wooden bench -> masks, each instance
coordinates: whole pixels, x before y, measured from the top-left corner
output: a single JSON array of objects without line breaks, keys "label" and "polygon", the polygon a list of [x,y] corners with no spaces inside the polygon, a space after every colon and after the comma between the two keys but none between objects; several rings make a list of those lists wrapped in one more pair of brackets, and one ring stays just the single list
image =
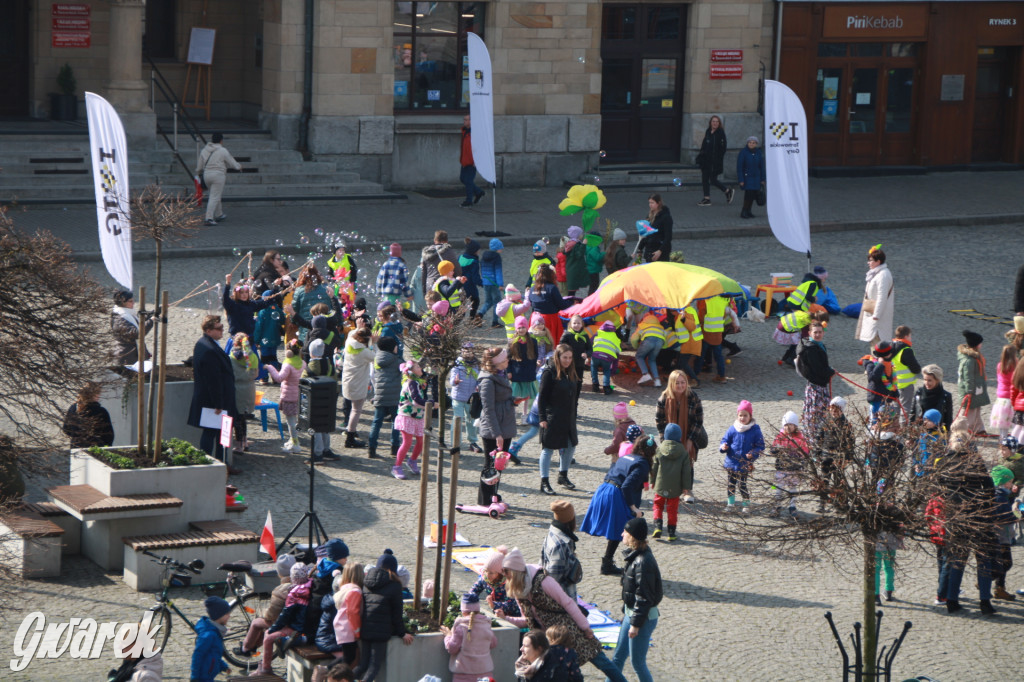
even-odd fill
[{"label": "wooden bench", "polygon": [[79,554],[81,550],[81,531],[82,525],[81,521],[75,518],[55,503],[40,501],[42,502],[24,503],[20,506],[26,510],[37,514],[61,527],[64,531],[61,550],[63,554]]},{"label": "wooden bench", "polygon": [[321,652],[315,645],[296,646],[288,650],[286,657],[286,677],[288,682],[311,682],[313,673],[317,665],[323,665],[334,660],[334,656]]},{"label": "wooden bench", "polygon": [[4,538],[0,545],[7,556],[11,557],[13,570],[24,578],[38,578],[59,577],[61,572],[61,550],[64,529],[35,511],[21,507],[3,513],[0,517],[0,535]]},{"label": "wooden bench", "polygon": [[133,518],[174,514],[182,507],[184,501],[167,493],[158,493],[121,496],[109,496],[89,485],[69,485],[55,487],[46,491],[58,506],[81,521],[101,521],[128,517]]},{"label": "wooden bench", "polygon": [[219,565],[242,560],[256,562],[259,536],[232,521],[226,519],[211,521],[197,521],[189,524],[190,530],[184,532],[128,537],[123,538],[124,548],[124,580],[127,585],[138,591],[159,589],[163,568],[141,553],[146,550],[187,563],[194,559],[203,559],[205,567],[198,576],[193,576],[193,582],[216,582],[223,579],[223,573],[216,570]]}]

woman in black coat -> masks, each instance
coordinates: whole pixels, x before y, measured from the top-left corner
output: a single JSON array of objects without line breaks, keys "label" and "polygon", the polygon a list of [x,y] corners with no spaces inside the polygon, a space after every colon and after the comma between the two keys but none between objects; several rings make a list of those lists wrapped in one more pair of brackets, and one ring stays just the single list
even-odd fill
[{"label": "woman in black coat", "polygon": [[375,566],[366,571],[363,586],[363,601],[360,636],[360,662],[355,671],[355,677],[366,682],[371,682],[375,679],[386,656],[387,644],[392,636],[401,637],[405,645],[412,645],[414,635],[405,630],[403,622],[403,600],[401,584],[397,575],[397,560],[389,548],[378,559]]},{"label": "woman in black coat", "polygon": [[109,412],[99,404],[100,388],[98,384],[89,381],[78,393],[77,401],[69,407],[61,430],[70,438],[71,448],[108,447],[112,445],[114,440],[114,433]]},{"label": "woman in black coat", "polygon": [[646,262],[668,261],[671,251],[673,221],[668,207],[663,204],[660,194],[652,194],[648,201],[649,206],[648,223],[657,231],[641,239],[638,247]]},{"label": "woman in black coat", "polygon": [[732,203],[735,191],[718,181],[718,176],[724,172],[724,158],[727,148],[727,139],[721,120],[717,115],[712,115],[696,160],[702,174],[703,199],[697,204],[702,207],[711,206],[710,195],[710,186],[713,185],[724,193],[727,203]]},{"label": "woman in black coat", "polygon": [[656,626],[659,615],[657,607],[663,596],[663,587],[659,567],[647,542],[647,522],[641,518],[634,518],[627,522],[621,537],[627,548],[621,582],[624,615],[612,663],[621,671],[628,656],[639,680],[653,680],[646,663],[646,657],[652,633]]},{"label": "woman in black coat", "polygon": [[559,451],[560,460],[558,484],[571,490],[576,486],[568,479],[568,472],[578,441],[576,421],[576,397],[578,389],[578,378],[576,372],[573,347],[563,343],[556,347],[553,357],[543,369],[538,398],[538,408],[540,420],[542,450],[540,460],[541,491],[552,496],[555,492],[549,484],[549,468],[554,449]]},{"label": "woman in black coat", "polygon": [[826,347],[823,342],[824,328],[822,322],[811,322],[809,337],[801,340],[796,360],[797,371],[806,381],[803,416],[805,433],[816,434],[827,416],[831,397],[831,379],[836,372],[830,366]]}]

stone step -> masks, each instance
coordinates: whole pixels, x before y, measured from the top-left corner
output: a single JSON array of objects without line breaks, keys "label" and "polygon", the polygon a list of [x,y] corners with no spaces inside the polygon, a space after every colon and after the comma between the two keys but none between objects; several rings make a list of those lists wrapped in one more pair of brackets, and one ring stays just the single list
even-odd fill
[{"label": "stone step", "polygon": [[[357,173],[324,169],[318,172],[306,173],[297,172],[289,173],[278,172],[274,167],[269,169],[238,173],[230,171],[227,183],[229,187],[236,185],[297,184],[304,183],[313,186],[327,184],[350,183],[359,183],[360,179]],[[91,185],[92,175],[88,167],[83,167],[80,172],[45,173],[37,174],[31,171],[16,173],[0,173],[0,187],[26,187],[36,184],[40,187],[48,187],[66,185]],[[172,167],[162,166],[155,171],[136,167],[130,167],[130,186],[134,188],[152,184],[181,184],[187,181],[184,171],[178,165]]]},{"label": "stone step", "polygon": [[[592,172],[581,174],[576,181],[586,184],[595,184],[601,187],[627,187],[632,186],[641,187],[645,186],[654,187],[680,186],[700,183],[701,175],[700,170],[689,166],[641,166],[624,166],[600,167]],[[574,184],[569,181],[565,184]]]},{"label": "stone step", "polygon": [[[385,194],[380,184],[360,182],[336,182],[338,183],[298,184],[290,183],[230,185],[225,193],[225,202],[236,198],[255,199],[264,198],[277,201],[290,197],[332,196]],[[0,188],[0,203],[15,201],[62,200],[66,203],[92,202],[95,198],[92,184],[77,184],[43,187],[36,185],[7,186]],[[167,183],[162,186],[169,193],[185,190],[191,191],[192,187],[181,183]],[[139,183],[131,182],[130,187],[141,187]]]}]

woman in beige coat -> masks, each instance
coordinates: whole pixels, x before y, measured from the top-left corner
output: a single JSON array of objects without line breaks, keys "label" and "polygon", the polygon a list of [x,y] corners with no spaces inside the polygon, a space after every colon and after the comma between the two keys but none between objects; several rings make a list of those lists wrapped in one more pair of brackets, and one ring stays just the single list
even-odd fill
[{"label": "woman in beige coat", "polygon": [[222,146],[223,137],[222,133],[214,133],[211,138],[211,142],[207,144],[200,154],[196,171],[197,176],[201,174],[208,188],[209,195],[207,202],[205,225],[213,226],[227,218],[222,209],[221,200],[226,179],[226,174],[228,167],[240,172],[241,167],[226,148]]},{"label": "woman in beige coat", "polygon": [[892,338],[894,313],[894,285],[892,275],[885,263],[886,255],[877,245],[870,250],[868,258],[869,269],[866,275],[866,284],[864,298],[855,334],[856,339],[869,343],[873,346],[880,341],[887,341]]}]

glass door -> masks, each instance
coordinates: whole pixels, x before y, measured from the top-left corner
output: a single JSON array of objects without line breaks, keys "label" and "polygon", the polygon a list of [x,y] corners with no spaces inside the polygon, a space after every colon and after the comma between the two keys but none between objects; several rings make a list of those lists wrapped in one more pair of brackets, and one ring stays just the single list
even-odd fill
[{"label": "glass door", "polygon": [[816,83],[816,95],[813,119],[813,133],[811,149],[811,165],[842,165],[845,136],[842,132],[846,126],[847,95],[846,88],[847,79],[844,67],[818,69]]},{"label": "glass door", "polygon": [[876,165],[880,154],[878,117],[880,109],[878,101],[880,70],[878,66],[850,68],[850,86],[848,98],[848,119],[847,124],[848,134],[845,158],[845,165]]}]

